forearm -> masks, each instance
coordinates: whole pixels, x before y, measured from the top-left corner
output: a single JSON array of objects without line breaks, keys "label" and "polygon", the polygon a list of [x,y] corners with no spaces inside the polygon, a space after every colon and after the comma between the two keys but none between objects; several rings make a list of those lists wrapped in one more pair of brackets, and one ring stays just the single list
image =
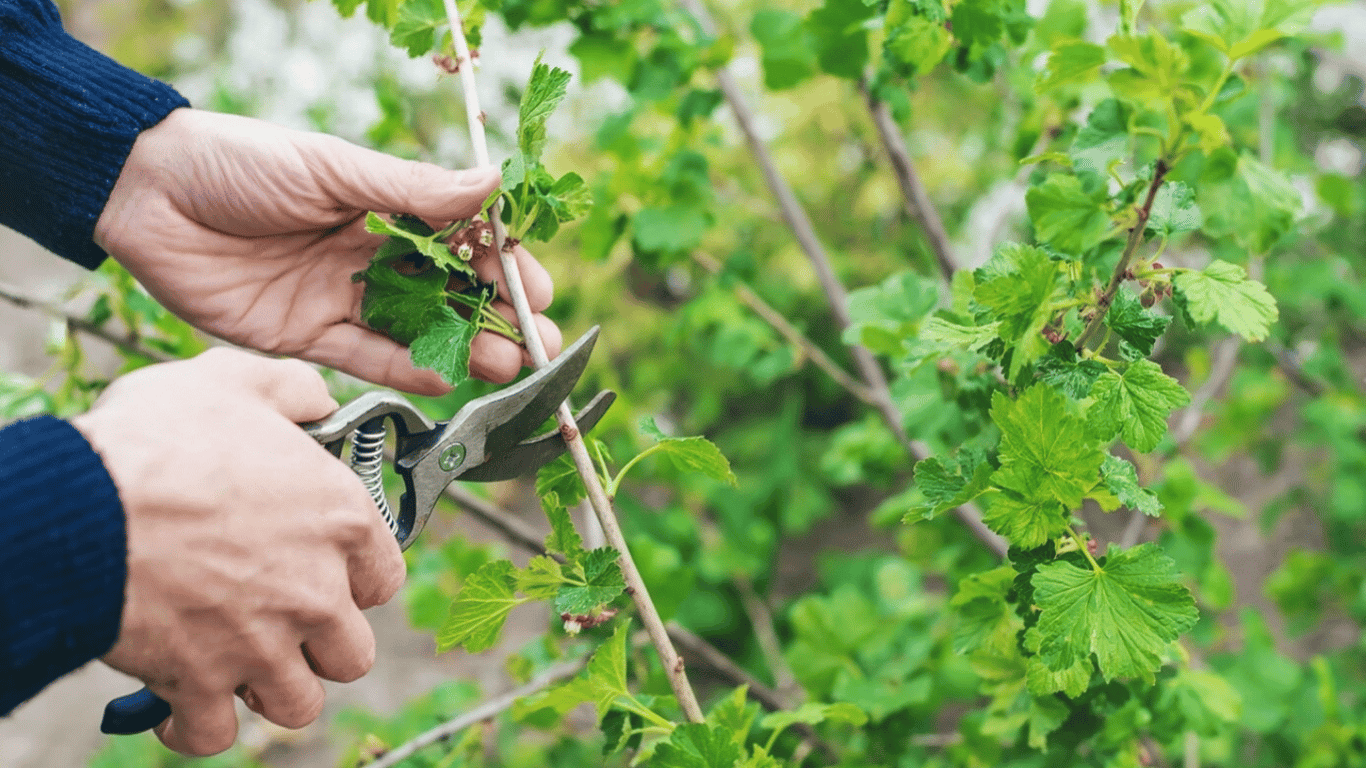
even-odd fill
[{"label": "forearm", "polygon": [[7,713],[58,677],[107,652],[118,637],[127,569],[124,513],[114,483],[90,444],[70,424],[49,416],[10,424],[0,431],[0,562],[5,566],[0,578],[0,716]]},{"label": "forearm", "polygon": [[57,254],[92,269],[106,256],[92,239],[93,228],[138,134],[188,102],[169,86],[129,70],[67,35],[51,0],[0,0],[0,137],[0,222],[25,234]]}]

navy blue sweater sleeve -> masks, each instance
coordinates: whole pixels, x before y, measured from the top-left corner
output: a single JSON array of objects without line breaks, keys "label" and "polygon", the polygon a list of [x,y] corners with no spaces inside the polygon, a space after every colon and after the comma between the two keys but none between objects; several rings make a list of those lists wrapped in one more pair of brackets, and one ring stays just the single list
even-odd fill
[{"label": "navy blue sweater sleeve", "polygon": [[[95,451],[70,424],[50,416],[13,424],[0,431],[0,685],[0,714],[5,714],[52,681],[107,651],[117,639],[126,582],[126,538],[124,514],[114,485]],[[56,254],[92,269],[106,257],[93,240],[94,227],[138,134],[188,102],[168,86],[124,68],[66,34],[52,0],[0,0],[0,222],[30,237]]]},{"label": "navy blue sweater sleeve", "polygon": [[125,68],[73,38],[63,30],[57,9],[50,0],[0,0],[0,222],[22,233],[61,256],[93,270],[106,256],[92,240],[94,227],[138,134],[188,102],[169,86]]},{"label": "navy blue sweater sleeve", "polygon": [[55,679],[109,650],[118,636],[126,577],[126,524],[115,485],[92,447],[70,423],[47,415],[9,425],[0,431],[0,561],[4,569],[0,581],[0,713],[4,715]]}]

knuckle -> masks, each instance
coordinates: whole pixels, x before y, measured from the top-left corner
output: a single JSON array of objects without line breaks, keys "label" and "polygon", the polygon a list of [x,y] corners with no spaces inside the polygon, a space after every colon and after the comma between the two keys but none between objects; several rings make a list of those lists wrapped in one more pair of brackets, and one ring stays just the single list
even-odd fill
[{"label": "knuckle", "polygon": [[316,685],[297,692],[275,706],[266,706],[265,715],[271,722],[286,728],[296,729],[304,727],[315,721],[322,713],[325,703],[325,695],[321,687]]}]

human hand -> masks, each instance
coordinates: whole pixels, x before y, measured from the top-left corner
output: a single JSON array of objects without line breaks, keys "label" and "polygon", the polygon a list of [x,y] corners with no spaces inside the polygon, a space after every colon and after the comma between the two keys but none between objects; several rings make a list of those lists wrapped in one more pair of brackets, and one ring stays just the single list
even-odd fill
[{"label": "human hand", "polygon": [[[327,135],[290,130],[248,118],[180,108],[139,136],[95,229],[95,241],[135,276],[159,302],[201,330],[239,345],[316,362],[377,383],[420,394],[438,395],[450,390],[435,372],[413,368],[406,347],[364,326],[359,316],[364,284],[351,281],[385,238],[364,231],[365,212],[410,213],[441,223],[473,215],[501,180],[496,170],[449,171],[433,165],[400,160]],[[518,344],[485,330],[472,343],[470,368],[473,375],[494,382],[509,382],[529,360]],[[548,273],[526,250],[517,247],[518,263],[533,311],[542,312],[549,304],[554,290]],[[482,280],[496,280],[503,300],[493,305],[516,325],[498,258],[491,254],[473,263]],[[540,314],[536,321],[552,358],[561,347],[561,333]]]},{"label": "human hand", "polygon": [[319,678],[347,682],[366,674],[374,661],[375,639],[361,609],[387,602],[402,585],[406,569],[399,548],[358,477],[295,424],[320,419],[338,408],[321,377],[303,362],[265,358],[236,350],[214,349],[190,360],[142,368],[115,381],[88,412],[71,420],[102,458],[118,490],[127,517],[128,573],[119,639],[103,660],[110,666],[137,677],[172,707],[172,715],[155,730],[167,747],[186,754],[212,754],[230,748],[237,734],[234,694],[273,723],[298,729],[317,718],[325,698]]}]

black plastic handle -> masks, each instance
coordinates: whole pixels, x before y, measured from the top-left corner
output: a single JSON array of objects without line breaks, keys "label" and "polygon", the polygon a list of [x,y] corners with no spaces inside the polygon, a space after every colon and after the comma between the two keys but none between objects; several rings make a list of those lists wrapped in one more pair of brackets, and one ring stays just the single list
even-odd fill
[{"label": "black plastic handle", "polygon": [[110,701],[106,706],[100,728],[102,733],[114,735],[129,735],[143,732],[151,729],[158,725],[171,715],[171,706],[145,687],[139,691]]}]

